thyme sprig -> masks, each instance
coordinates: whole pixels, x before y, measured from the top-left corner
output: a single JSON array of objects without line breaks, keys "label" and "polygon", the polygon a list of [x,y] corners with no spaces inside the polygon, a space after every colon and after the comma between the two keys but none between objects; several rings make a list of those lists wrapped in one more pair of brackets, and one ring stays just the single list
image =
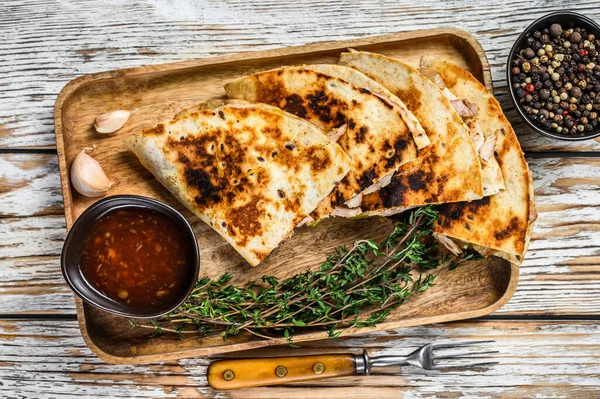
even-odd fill
[{"label": "thyme sprig", "polygon": [[461,263],[478,257],[474,252],[465,252],[460,256],[444,253],[432,236],[432,227],[438,216],[437,211],[431,207],[422,207],[412,211],[395,225],[392,233],[380,243],[367,239],[357,240],[351,248],[337,248],[335,253],[327,258],[316,271],[308,270],[281,281],[273,276],[265,276],[242,287],[229,284],[232,276],[224,273],[218,280],[205,277],[200,280],[185,303],[175,311],[146,325],[130,320],[131,325],[153,329],[155,334],[174,332],[180,334],[208,334],[217,330],[226,339],[243,331],[268,339],[280,339],[292,344],[294,331],[308,327],[326,329],[331,339],[340,336],[342,328],[374,326],[386,320],[392,310],[399,306],[415,294],[423,292],[434,285],[435,280],[441,271],[455,268]]}]

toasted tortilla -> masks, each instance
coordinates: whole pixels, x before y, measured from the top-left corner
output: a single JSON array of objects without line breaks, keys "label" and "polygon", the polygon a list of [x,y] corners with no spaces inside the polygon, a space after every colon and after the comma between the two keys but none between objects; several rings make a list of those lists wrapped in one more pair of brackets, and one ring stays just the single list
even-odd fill
[{"label": "toasted tortilla", "polygon": [[312,124],[279,110],[270,110],[260,106],[239,107],[223,105],[214,110],[206,109],[194,111],[127,138],[126,145],[136,154],[143,165],[175,196],[198,217],[208,224],[241,254],[252,266],[256,266],[325,198],[350,169],[350,160],[340,147],[326,136],[322,130]]},{"label": "toasted tortilla", "polygon": [[479,107],[478,119],[486,134],[494,134],[498,137],[495,148],[495,155],[503,177],[505,188],[497,194],[480,200],[468,203],[450,204],[441,207],[439,223],[435,228],[436,232],[455,239],[489,249],[497,255],[516,263],[520,263],[527,249],[536,215],[531,175],[515,133],[496,99],[478,80],[465,70],[453,64],[436,60],[426,60],[426,66],[439,72],[450,90],[458,97],[468,99]]},{"label": "toasted tortilla", "polygon": [[[438,73],[441,77],[446,88],[455,96],[462,98],[462,94],[468,94],[475,98],[466,97],[467,101],[477,104],[476,100],[480,95],[481,89],[486,89],[470,73],[453,64],[439,60],[429,56],[426,56],[421,59],[421,67],[429,69]],[[501,170],[493,153],[486,159],[482,160],[481,164],[482,168],[482,176],[484,192],[484,196],[493,195],[505,189],[505,186]],[[486,141],[491,139],[497,144],[498,140],[497,133],[491,126],[479,118],[479,111],[470,123],[477,124]],[[463,79],[457,80],[456,75],[468,74],[469,79]]]},{"label": "toasted tortilla", "polygon": [[417,119],[401,100],[382,85],[358,71],[352,68],[335,64],[313,64],[306,67],[341,79],[353,84],[358,87],[365,88],[375,94],[382,96],[397,105],[402,117],[412,134],[416,145],[419,150],[428,146],[430,142],[425,131]]},{"label": "toasted tortilla", "polygon": [[479,160],[467,127],[454,109],[451,103],[435,85],[415,69],[397,60],[377,54],[364,52],[351,52],[340,55],[340,63],[356,69],[384,86],[402,101],[420,122],[431,142],[429,146],[420,151],[419,157],[416,161],[403,165],[393,177],[388,185],[371,194],[364,196],[360,205],[363,212],[368,215],[390,215],[416,206],[473,200],[482,198],[483,194],[481,169]]},{"label": "toasted tortilla", "polygon": [[330,196],[320,204],[311,215],[315,221],[325,217],[336,207],[342,205],[395,171],[402,165],[417,158],[417,149],[411,133],[402,117],[402,113],[397,105],[379,95],[374,94],[368,89],[358,87],[346,81],[306,67],[299,66],[274,69],[243,77],[226,84],[225,87],[228,97],[270,104],[286,110],[317,125],[327,132],[341,132],[337,142],[352,160],[352,168],[341,183],[335,187]]}]

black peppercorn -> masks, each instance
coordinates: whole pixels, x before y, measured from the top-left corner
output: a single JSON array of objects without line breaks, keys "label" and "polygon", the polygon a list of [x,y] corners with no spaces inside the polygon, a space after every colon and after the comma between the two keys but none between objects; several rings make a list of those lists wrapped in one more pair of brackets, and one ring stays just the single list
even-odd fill
[{"label": "black peppercorn", "polygon": [[518,98],[524,98],[526,94],[524,90],[521,88],[519,88],[515,90],[515,93]]},{"label": "black peppercorn", "polygon": [[[533,49],[528,47],[523,52],[523,56],[528,59],[531,59],[535,57],[535,53]],[[541,46],[541,43],[540,44]]]},{"label": "black peppercorn", "polygon": [[[539,41],[534,41],[534,44],[533,42],[532,47],[533,51],[537,51],[536,52],[543,47],[543,44]],[[532,58],[534,57],[529,57]]]},{"label": "black peppercorn", "polygon": [[541,89],[539,92],[539,96],[541,100],[545,100],[549,98],[550,94],[550,91],[547,89]]},{"label": "black peppercorn", "polygon": [[578,98],[582,96],[582,92],[580,88],[577,86],[573,86],[571,90],[570,91],[571,96]]},{"label": "black peppercorn", "polygon": [[539,90],[543,88],[543,83],[541,81],[537,81],[534,85],[535,90]]}]

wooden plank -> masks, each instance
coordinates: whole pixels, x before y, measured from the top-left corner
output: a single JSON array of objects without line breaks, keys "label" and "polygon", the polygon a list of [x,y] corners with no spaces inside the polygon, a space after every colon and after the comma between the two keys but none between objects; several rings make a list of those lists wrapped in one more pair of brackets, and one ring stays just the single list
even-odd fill
[{"label": "wooden plank", "polygon": [[[208,366],[215,358],[199,358],[137,366],[104,364],[86,348],[75,321],[41,320],[14,321],[2,320],[0,327],[0,396],[8,398],[25,397],[42,397],[65,398],[74,396],[140,398],[212,397],[227,398],[304,398],[308,397],[349,398],[432,398],[441,397],[498,398],[530,398],[550,395],[555,398],[594,398],[599,394],[600,362],[600,327],[596,322],[576,321],[479,321],[394,330],[339,340],[318,341],[303,345],[297,354],[343,353],[365,347],[371,354],[402,355],[428,342],[454,342],[477,339],[492,339],[497,342],[489,347],[501,352],[493,358],[499,365],[474,370],[424,371],[412,367],[379,369],[369,376],[357,376],[272,387],[229,391],[215,391],[207,386],[205,374]],[[293,355],[295,351],[286,346],[232,355],[238,357],[255,357]]]},{"label": "wooden plank", "polygon": [[[534,19],[546,13],[564,8],[563,2],[556,0],[539,3],[529,3],[513,0],[492,4],[484,0],[464,0],[451,3],[429,0],[420,3],[370,0],[355,1],[350,8],[344,1],[303,1],[299,4],[270,0],[234,0],[223,4],[205,0],[177,6],[168,0],[121,2],[117,6],[119,13],[107,8],[104,1],[92,0],[78,4],[14,0],[3,3],[0,35],[3,39],[0,48],[0,147],[46,146],[54,144],[52,107],[59,91],[67,82],[80,75],[105,70],[190,59],[237,52],[289,46],[397,32],[440,27],[457,27],[473,33],[483,45],[492,66],[492,74],[501,102],[511,121],[518,122],[506,95],[504,66],[509,50],[519,33]],[[600,148],[600,140],[572,143],[545,139],[525,129],[522,123],[514,123],[525,149],[531,150],[593,151]],[[600,1],[570,1],[570,7],[594,19],[600,18]]]},{"label": "wooden plank", "polygon": [[[596,315],[600,313],[600,211],[597,194],[600,190],[600,158],[556,158],[552,159],[530,159],[529,163],[533,173],[539,215],[529,253],[522,267],[519,285],[514,297],[497,314],[583,314]],[[12,156],[0,155],[3,167],[10,171],[27,164],[29,159],[37,172],[23,175],[23,179],[13,178],[7,191],[0,192],[0,209],[19,208],[14,204],[25,203],[31,204],[28,212],[41,216],[26,218],[12,217],[0,219],[0,313],[44,313],[75,314],[71,291],[66,287],[60,271],[59,254],[65,234],[64,217],[53,214],[58,206],[54,193],[60,190],[55,154],[22,154]],[[46,188],[41,194],[35,194],[33,187],[41,187],[44,181],[52,181],[55,186]]]},{"label": "wooden plank", "polygon": [[56,155],[44,154],[0,154],[0,218],[49,215],[63,215],[63,203],[60,185],[60,177],[57,173],[58,167],[58,159]]}]

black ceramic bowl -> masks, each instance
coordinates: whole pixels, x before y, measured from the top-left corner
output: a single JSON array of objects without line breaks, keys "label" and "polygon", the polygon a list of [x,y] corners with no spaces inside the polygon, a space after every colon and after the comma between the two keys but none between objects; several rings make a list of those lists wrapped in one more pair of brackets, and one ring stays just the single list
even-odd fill
[{"label": "black ceramic bowl", "polygon": [[511,72],[513,59],[521,49],[525,48],[526,38],[527,34],[541,29],[548,28],[555,23],[559,23],[563,29],[569,29],[577,27],[586,29],[590,33],[594,34],[597,38],[600,37],[600,26],[591,19],[582,15],[572,12],[565,11],[548,14],[542,17],[534,22],[520,35],[510,51],[506,68],[508,86],[511,98],[520,116],[530,128],[545,136],[562,140],[575,141],[585,140],[600,136],[600,125],[590,132],[580,135],[574,136],[566,135],[543,129],[534,124],[525,114],[517,100],[514,90],[511,83]]},{"label": "black ceramic bowl", "polygon": [[[161,202],[146,197],[130,195],[118,195],[105,198],[95,203],[83,212],[73,225],[66,238],[61,255],[61,266],[64,277],[71,288],[79,297],[87,303],[105,311],[122,316],[138,318],[146,318],[157,317],[175,309],[184,302],[196,284],[199,272],[200,262],[197,240],[191,226],[181,214],[173,208]],[[85,279],[80,269],[82,244],[92,224],[102,216],[117,209],[130,209],[133,208],[145,208],[159,213],[167,217],[183,232],[188,242],[186,246],[190,251],[190,260],[186,288],[182,289],[181,296],[168,303],[157,306],[135,307],[119,303],[103,295],[94,289]]]}]

